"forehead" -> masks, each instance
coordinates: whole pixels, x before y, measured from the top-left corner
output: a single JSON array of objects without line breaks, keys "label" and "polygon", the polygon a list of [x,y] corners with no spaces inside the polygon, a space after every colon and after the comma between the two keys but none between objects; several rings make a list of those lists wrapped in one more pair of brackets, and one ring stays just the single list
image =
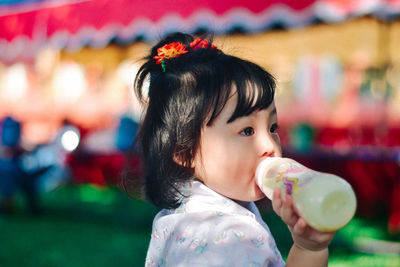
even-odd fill
[{"label": "forehead", "polygon": [[209,107],[205,111],[206,125],[211,125],[214,119],[216,119],[227,105],[233,110],[228,120],[231,122],[240,117],[247,116],[257,110],[267,109],[274,99],[275,85],[273,77],[268,73],[261,69],[256,68],[251,64],[249,68],[246,64],[242,69],[227,67],[230,72],[227,74],[221,71],[220,79],[209,79],[209,86],[206,86],[204,90],[207,95],[206,99],[210,99],[209,104],[205,105]]},{"label": "forehead", "polygon": [[[257,111],[262,110],[267,110],[269,114],[269,116],[276,115],[277,113],[274,101],[273,101],[267,106],[262,106],[259,108],[254,108],[251,112],[247,113],[247,112],[235,117],[236,118],[232,119],[233,116],[238,109],[238,105],[240,105],[239,101],[238,92],[233,88],[232,87],[231,93],[229,97],[219,115],[216,120],[224,121],[226,123],[230,123],[234,121],[239,118],[248,116]],[[253,97],[252,100],[251,106],[256,106],[257,102],[257,97]],[[250,89],[249,88],[249,92],[253,91],[254,94],[254,90]]]}]

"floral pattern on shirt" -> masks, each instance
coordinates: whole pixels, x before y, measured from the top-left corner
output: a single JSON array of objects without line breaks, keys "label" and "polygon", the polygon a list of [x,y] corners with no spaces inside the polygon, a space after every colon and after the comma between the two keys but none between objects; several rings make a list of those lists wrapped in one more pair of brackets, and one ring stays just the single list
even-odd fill
[{"label": "floral pattern on shirt", "polygon": [[285,265],[267,225],[263,222],[258,210],[254,203],[249,203],[248,209],[233,201],[213,191],[198,181],[194,181],[182,188],[183,194],[189,196],[182,200],[181,204],[176,210],[163,210],[158,213],[153,222],[153,230],[146,260],[146,266],[271,266],[281,266]]}]

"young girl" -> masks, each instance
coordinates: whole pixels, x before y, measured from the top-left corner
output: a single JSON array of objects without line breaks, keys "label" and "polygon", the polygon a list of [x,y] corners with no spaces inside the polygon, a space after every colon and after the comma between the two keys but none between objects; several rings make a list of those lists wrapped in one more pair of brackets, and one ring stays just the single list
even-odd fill
[{"label": "young girl", "polygon": [[[263,221],[254,202],[264,197],[255,182],[254,176],[257,165],[266,157],[281,157],[280,141],[277,131],[278,125],[277,114],[274,102],[275,79],[260,67],[250,62],[225,54],[205,39],[195,39],[188,34],[176,33],[168,36],[156,45],[139,71],[135,81],[135,89],[140,99],[147,103],[147,110],[139,134],[145,182],[145,192],[148,199],[158,207],[164,208],[154,219],[152,235],[146,259],[146,266],[285,266],[267,225]],[[281,201],[279,189],[275,189],[272,207],[288,226],[295,242],[287,258],[286,266],[326,266],[328,261],[328,246],[335,233],[323,233],[310,228],[294,209],[291,198]],[[144,85],[148,80],[149,84],[148,92]]]}]

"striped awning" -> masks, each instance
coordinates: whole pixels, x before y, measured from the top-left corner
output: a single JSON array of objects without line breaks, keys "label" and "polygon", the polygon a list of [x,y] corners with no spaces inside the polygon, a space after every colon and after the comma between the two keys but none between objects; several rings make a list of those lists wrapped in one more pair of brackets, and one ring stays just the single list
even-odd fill
[{"label": "striped awning", "polygon": [[33,58],[42,47],[50,46],[58,49],[77,50],[84,46],[102,47],[113,41],[120,43],[129,43],[137,39],[151,41],[159,38],[165,34],[174,31],[182,31],[192,33],[205,30],[218,34],[227,33],[238,29],[245,32],[257,32],[267,30],[274,26],[285,27],[301,27],[317,21],[331,23],[340,22],[350,18],[366,15],[373,15],[386,20],[396,18],[400,11],[400,0],[301,0],[297,1],[285,0],[223,0],[219,1],[211,0],[141,0],[2,0],[0,4],[0,61],[9,62]]}]

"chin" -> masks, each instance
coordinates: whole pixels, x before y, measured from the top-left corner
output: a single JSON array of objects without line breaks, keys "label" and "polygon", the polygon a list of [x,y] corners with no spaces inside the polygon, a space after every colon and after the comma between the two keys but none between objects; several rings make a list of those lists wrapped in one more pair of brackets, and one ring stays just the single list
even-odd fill
[{"label": "chin", "polygon": [[252,202],[260,200],[267,196],[260,190],[258,186],[254,184],[254,187],[247,187],[245,191],[241,191],[237,192],[234,194],[221,194],[229,198],[234,200],[248,202]]},{"label": "chin", "polygon": [[266,197],[264,194],[262,194],[260,195],[255,197],[255,199],[251,201],[256,201],[260,200]]},{"label": "chin", "polygon": [[252,194],[248,195],[247,199],[241,201],[254,202],[260,200],[266,197],[264,193],[257,187]]},{"label": "chin", "polygon": [[254,202],[259,200],[265,197],[265,195],[263,194],[255,194],[255,192],[249,193],[248,191],[247,194],[243,194],[232,196],[227,196],[228,198],[239,201],[248,202]]},{"label": "chin", "polygon": [[256,185],[255,184],[254,195],[255,200],[252,201],[255,201],[260,200],[264,198],[265,196],[266,198],[265,194],[260,190],[260,188]]}]

